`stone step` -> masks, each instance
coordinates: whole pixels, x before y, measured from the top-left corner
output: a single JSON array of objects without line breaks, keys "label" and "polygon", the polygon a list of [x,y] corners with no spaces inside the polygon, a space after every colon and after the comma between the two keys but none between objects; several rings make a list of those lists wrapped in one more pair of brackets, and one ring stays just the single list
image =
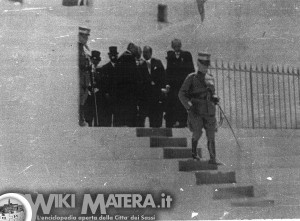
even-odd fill
[{"label": "stone step", "polygon": [[185,209],[190,207],[186,206],[182,211],[172,210],[172,212],[164,211],[160,212],[162,213],[159,217],[164,220],[262,220],[266,219],[270,220],[295,219],[299,219],[300,215],[300,206],[282,206],[248,207],[225,207],[218,208],[220,207],[206,208],[205,207],[194,209]]},{"label": "stone step", "polygon": [[275,149],[290,151],[297,151],[297,150],[300,145],[300,138],[296,136],[294,137],[290,136],[284,137],[265,137],[261,135],[260,136],[254,137],[247,137],[239,138],[239,142],[241,145],[243,149],[248,149],[249,146],[251,146],[253,150],[260,150],[266,148],[271,147]]},{"label": "stone step", "polygon": [[158,159],[142,160],[138,160],[98,161],[91,161],[87,159],[86,160],[76,161],[78,160],[58,161],[55,162],[51,161],[45,162],[44,160],[40,160],[40,162],[34,161],[36,162],[28,167],[25,161],[17,165],[11,163],[9,168],[16,173],[25,169],[27,175],[30,171],[34,171],[38,174],[48,172],[52,174],[58,174],[69,173],[69,175],[76,176],[80,174],[86,175],[88,177],[93,177],[105,175],[115,175],[140,174],[173,173],[178,171],[178,160],[164,160]]},{"label": "stone step", "polygon": [[255,175],[255,179],[257,183],[263,183],[282,182],[293,182],[295,181],[299,182],[300,180],[300,172],[299,168],[264,168],[260,169],[254,169],[253,172]]},{"label": "stone step", "polygon": [[299,168],[254,168],[248,165],[243,165],[243,164],[239,167],[241,168],[237,167],[232,168],[236,173],[236,178],[238,182],[246,183],[253,182],[259,184],[270,184],[275,182],[292,183],[296,182],[300,182],[300,172]]},{"label": "stone step", "polygon": [[92,128],[83,128],[80,130],[74,131],[70,131],[64,132],[66,133],[61,136],[65,135],[70,142],[73,142],[73,145],[82,147],[95,148],[105,147],[126,148],[138,147],[141,148],[149,148],[149,137],[136,137],[136,128],[100,128],[94,127]]},{"label": "stone step", "polygon": [[271,156],[267,156],[257,155],[253,160],[253,165],[252,163],[253,168],[300,168],[300,165],[299,156],[277,156],[275,157]]},{"label": "stone step", "polygon": [[300,190],[299,185],[300,187],[300,182],[292,182],[294,181],[287,182],[287,179],[286,181],[278,182],[275,181],[263,184],[258,184],[259,187],[266,189],[269,193],[273,193],[277,194],[281,196],[290,196],[292,197],[294,195],[300,195]]},{"label": "stone step", "polygon": [[235,172],[216,172],[212,171],[210,172],[206,172],[200,171],[202,172],[197,172],[195,173],[196,179],[196,183],[197,185],[210,184],[215,184],[232,183],[236,183],[236,181]]},{"label": "stone step", "polygon": [[165,137],[172,137],[172,129],[170,128],[136,128],[136,136],[139,137],[151,137],[155,136],[156,137],[160,136]]},{"label": "stone step", "polygon": [[[164,148],[163,151],[163,155],[164,159],[184,158],[191,158],[191,148],[177,148],[173,147],[175,148]],[[201,152],[201,148],[197,148],[198,155],[201,157],[202,156]],[[152,149],[154,149],[153,147]],[[157,149],[156,147],[155,149]]]},{"label": "stone step", "polygon": [[300,216],[300,206],[282,206],[278,205],[280,206],[262,207],[234,207],[234,209],[227,211],[224,212],[224,217],[223,215],[222,219],[230,220],[234,219],[238,220],[259,219],[292,219],[299,218]]},{"label": "stone step", "polygon": [[54,172],[48,164],[48,170],[43,166],[26,171],[26,173],[16,174],[12,174],[12,178],[1,183],[1,191],[8,190],[22,190],[43,192],[53,190],[59,191],[62,190],[75,191],[76,193],[80,191],[92,190],[101,192],[106,191],[116,191],[122,193],[130,191],[139,192],[151,191],[152,192],[167,191],[177,193],[181,191],[181,188],[185,189],[191,186],[195,186],[195,177],[192,173],[168,172],[156,172],[124,174],[97,174],[87,171],[76,171],[77,168],[73,170],[62,168],[60,172]]},{"label": "stone step", "polygon": [[254,197],[254,186],[250,185],[244,186],[235,185],[237,186],[221,187],[216,187],[214,190],[214,192],[213,199],[217,200],[226,199],[241,198],[250,197]]},{"label": "stone step", "polygon": [[258,198],[243,198],[241,199],[236,199],[231,201],[231,206],[236,207],[268,207],[273,206],[275,205],[275,201],[274,199]]},{"label": "stone step", "polygon": [[187,138],[177,138],[159,137],[150,137],[150,147],[187,147]]},{"label": "stone step", "polygon": [[251,149],[251,153],[252,153],[254,157],[266,156],[271,157],[277,157],[294,156],[298,156],[299,158],[300,152],[299,146],[294,148],[290,148],[280,147],[280,148],[272,146],[266,146],[264,147]]},{"label": "stone step", "polygon": [[36,155],[37,158],[43,158],[46,160],[64,159],[65,160],[76,160],[80,161],[88,159],[90,161],[101,161],[120,160],[124,160],[159,159],[163,159],[164,153],[163,149],[159,148],[139,148],[135,147],[129,148],[103,148],[105,147],[99,148],[90,148],[74,147],[69,148],[65,148],[59,151],[48,150]]},{"label": "stone step", "polygon": [[190,171],[207,170],[217,170],[218,168],[218,166],[217,165],[209,164],[208,161],[202,161],[204,160],[199,161],[195,161],[191,159],[192,160],[180,161],[179,162],[179,171]]}]

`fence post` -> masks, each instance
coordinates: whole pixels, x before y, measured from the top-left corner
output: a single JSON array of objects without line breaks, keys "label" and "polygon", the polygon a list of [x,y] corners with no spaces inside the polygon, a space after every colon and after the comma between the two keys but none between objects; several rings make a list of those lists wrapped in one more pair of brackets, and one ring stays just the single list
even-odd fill
[{"label": "fence post", "polygon": [[251,103],[251,107],[252,123],[252,129],[254,129],[254,106],[253,95],[254,97],[253,92],[253,83],[252,68],[252,63],[250,66],[250,93]]}]

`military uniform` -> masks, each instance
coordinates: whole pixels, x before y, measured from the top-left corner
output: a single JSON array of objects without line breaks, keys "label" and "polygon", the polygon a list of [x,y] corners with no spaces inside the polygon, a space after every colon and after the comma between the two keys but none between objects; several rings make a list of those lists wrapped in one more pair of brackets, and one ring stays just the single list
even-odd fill
[{"label": "military uniform", "polygon": [[[79,124],[80,126],[84,126],[85,122],[84,111],[85,113],[85,108],[84,106],[86,101],[88,97],[88,88],[90,84],[90,72],[91,68],[90,57],[88,53],[88,49],[87,46],[80,42],[78,44],[78,56],[79,76]],[[90,32],[90,29],[79,27],[79,35],[86,35],[88,36]]]},{"label": "military uniform", "polygon": [[187,111],[188,113],[188,126],[192,134],[192,155],[194,159],[198,159],[196,148],[197,148],[198,141],[201,137],[203,128],[205,129],[208,143],[207,143],[210,156],[210,162],[215,163],[216,156],[215,145],[216,119],[216,103],[219,101],[215,94],[214,80],[212,76],[199,71],[188,75],[181,87],[178,95],[181,102]]}]

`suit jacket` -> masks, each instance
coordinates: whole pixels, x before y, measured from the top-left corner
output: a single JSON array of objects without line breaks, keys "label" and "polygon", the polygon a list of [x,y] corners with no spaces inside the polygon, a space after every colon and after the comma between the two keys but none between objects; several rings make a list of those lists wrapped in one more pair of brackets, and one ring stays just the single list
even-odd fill
[{"label": "suit jacket", "polygon": [[160,90],[166,86],[165,71],[164,67],[162,63],[159,59],[153,58],[151,58],[150,62],[151,64],[150,71],[150,73],[148,69],[147,62],[145,61],[141,62],[141,63],[138,69],[139,69],[139,82],[140,92],[144,97],[141,98],[149,100],[156,102],[160,99],[162,92]]},{"label": "suit jacket", "polygon": [[191,53],[187,51],[180,51],[180,55],[178,59],[176,56],[175,51],[168,51],[167,54],[167,66],[166,70],[167,84],[171,85],[171,90],[179,90],[183,82],[187,76],[195,71],[193,63],[193,61]]},{"label": "suit jacket", "polygon": [[121,100],[128,100],[136,99],[137,93],[137,67],[134,55],[128,51],[125,51],[118,59],[116,66],[117,69],[115,78],[114,79],[115,91],[115,95],[116,99]]},{"label": "suit jacket", "polygon": [[116,70],[117,72],[116,66],[113,66],[111,62],[108,62],[100,68],[99,69],[99,74],[96,80],[97,84],[98,89],[99,88],[101,95],[101,96],[107,94],[112,98],[114,90],[114,79],[116,76]]}]

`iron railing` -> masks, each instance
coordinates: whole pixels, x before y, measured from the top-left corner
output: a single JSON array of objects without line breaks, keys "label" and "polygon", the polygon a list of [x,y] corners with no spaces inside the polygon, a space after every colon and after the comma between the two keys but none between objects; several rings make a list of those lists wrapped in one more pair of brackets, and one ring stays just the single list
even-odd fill
[{"label": "iron railing", "polygon": [[248,64],[238,64],[221,61],[214,61],[211,66],[209,72],[214,76],[217,94],[221,98],[220,103],[228,118],[231,124],[239,128],[250,128],[291,129],[300,128],[300,72],[299,68],[295,68],[280,66],[268,66]]}]

